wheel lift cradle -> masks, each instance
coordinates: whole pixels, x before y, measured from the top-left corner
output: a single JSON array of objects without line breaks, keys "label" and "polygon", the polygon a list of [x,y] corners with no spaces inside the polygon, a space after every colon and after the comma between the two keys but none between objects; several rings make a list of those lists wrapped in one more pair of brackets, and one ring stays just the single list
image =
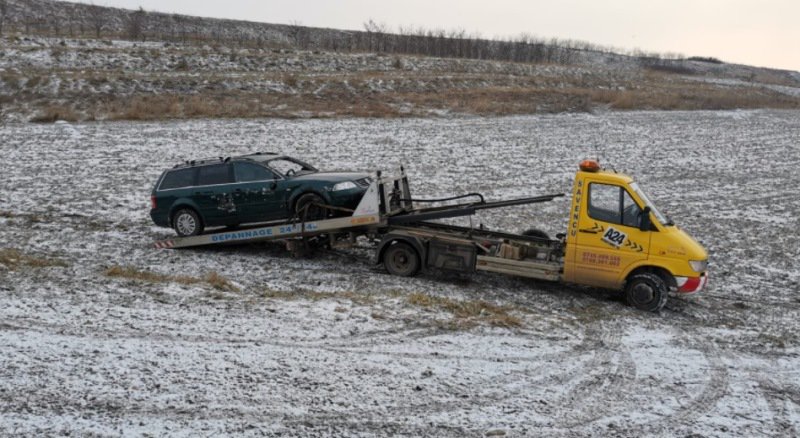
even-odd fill
[{"label": "wheel lift cradle", "polygon": [[[433,268],[465,272],[484,271],[560,282],[563,269],[563,242],[559,240],[436,223],[431,220],[475,215],[478,210],[501,208],[549,201],[565,194],[557,194],[486,203],[480,194],[472,194],[451,198],[480,197],[480,201],[426,208],[415,208],[405,170],[402,166],[398,176],[385,176],[378,171],[357,207],[350,216],[310,221],[295,220],[277,224],[258,225],[231,231],[213,232],[196,236],[174,238],[155,242],[154,247],[161,249],[174,249],[216,245],[250,243],[266,241],[285,241],[288,248],[294,250],[305,247],[304,242],[313,236],[327,235],[332,243],[344,238],[352,242],[359,234],[380,238],[376,251],[376,262],[383,262],[391,273],[398,275],[415,275],[420,269]],[[388,251],[393,255],[392,260],[383,260]]]}]

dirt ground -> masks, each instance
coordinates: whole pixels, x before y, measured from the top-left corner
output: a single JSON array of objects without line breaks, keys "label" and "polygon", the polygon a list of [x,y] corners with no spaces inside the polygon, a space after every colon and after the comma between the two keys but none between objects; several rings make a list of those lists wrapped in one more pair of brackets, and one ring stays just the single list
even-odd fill
[{"label": "dirt ground", "polygon": [[[494,118],[196,121],[159,123],[9,124],[0,126],[0,155],[4,159],[0,198],[0,434],[13,435],[324,436],[754,436],[797,436],[800,428],[800,366],[798,332],[800,312],[799,213],[800,112],[759,110],[720,112],[639,112]],[[148,216],[150,190],[162,169],[191,158],[261,151],[284,151],[325,169],[389,170],[405,162],[418,196],[442,196],[479,190],[491,200],[569,191],[576,164],[588,156],[634,176],[676,223],[701,241],[710,253],[710,288],[694,296],[672,296],[660,315],[629,309],[616,293],[493,275],[430,274],[408,279],[393,277],[370,262],[368,242],[353,250],[321,253],[310,259],[293,259],[277,244],[177,251],[152,249],[152,242],[173,232],[153,226]],[[549,203],[484,212],[477,220],[490,228],[515,231],[538,226],[553,235],[566,227],[567,199]]]}]

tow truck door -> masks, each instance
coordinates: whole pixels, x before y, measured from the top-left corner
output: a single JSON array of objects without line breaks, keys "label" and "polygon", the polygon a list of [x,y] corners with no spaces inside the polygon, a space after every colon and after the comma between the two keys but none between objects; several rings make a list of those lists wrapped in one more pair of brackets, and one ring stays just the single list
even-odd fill
[{"label": "tow truck door", "polygon": [[621,286],[619,277],[633,264],[648,257],[648,251],[650,244],[650,231],[641,231],[639,227],[642,209],[636,202],[624,185],[587,178],[583,180],[582,201],[579,206],[577,231],[574,235],[575,248],[572,257],[572,273],[568,281],[601,287],[617,288]]}]

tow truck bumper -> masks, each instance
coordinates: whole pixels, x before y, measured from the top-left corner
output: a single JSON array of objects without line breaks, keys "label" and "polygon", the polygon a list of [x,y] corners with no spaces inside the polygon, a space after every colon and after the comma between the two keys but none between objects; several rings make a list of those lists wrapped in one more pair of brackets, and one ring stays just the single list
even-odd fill
[{"label": "tow truck bumper", "polygon": [[678,288],[678,292],[683,293],[695,293],[700,291],[706,287],[708,279],[708,273],[706,272],[697,277],[674,277],[676,281]]}]

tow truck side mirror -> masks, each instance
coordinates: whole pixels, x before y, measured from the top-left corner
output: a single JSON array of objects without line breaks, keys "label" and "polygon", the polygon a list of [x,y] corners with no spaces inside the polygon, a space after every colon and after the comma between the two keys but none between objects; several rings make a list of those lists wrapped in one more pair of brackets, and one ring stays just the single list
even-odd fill
[{"label": "tow truck side mirror", "polygon": [[651,209],[649,206],[645,206],[641,213],[640,218],[640,224],[639,229],[642,231],[651,231],[651,224],[650,215]]}]

